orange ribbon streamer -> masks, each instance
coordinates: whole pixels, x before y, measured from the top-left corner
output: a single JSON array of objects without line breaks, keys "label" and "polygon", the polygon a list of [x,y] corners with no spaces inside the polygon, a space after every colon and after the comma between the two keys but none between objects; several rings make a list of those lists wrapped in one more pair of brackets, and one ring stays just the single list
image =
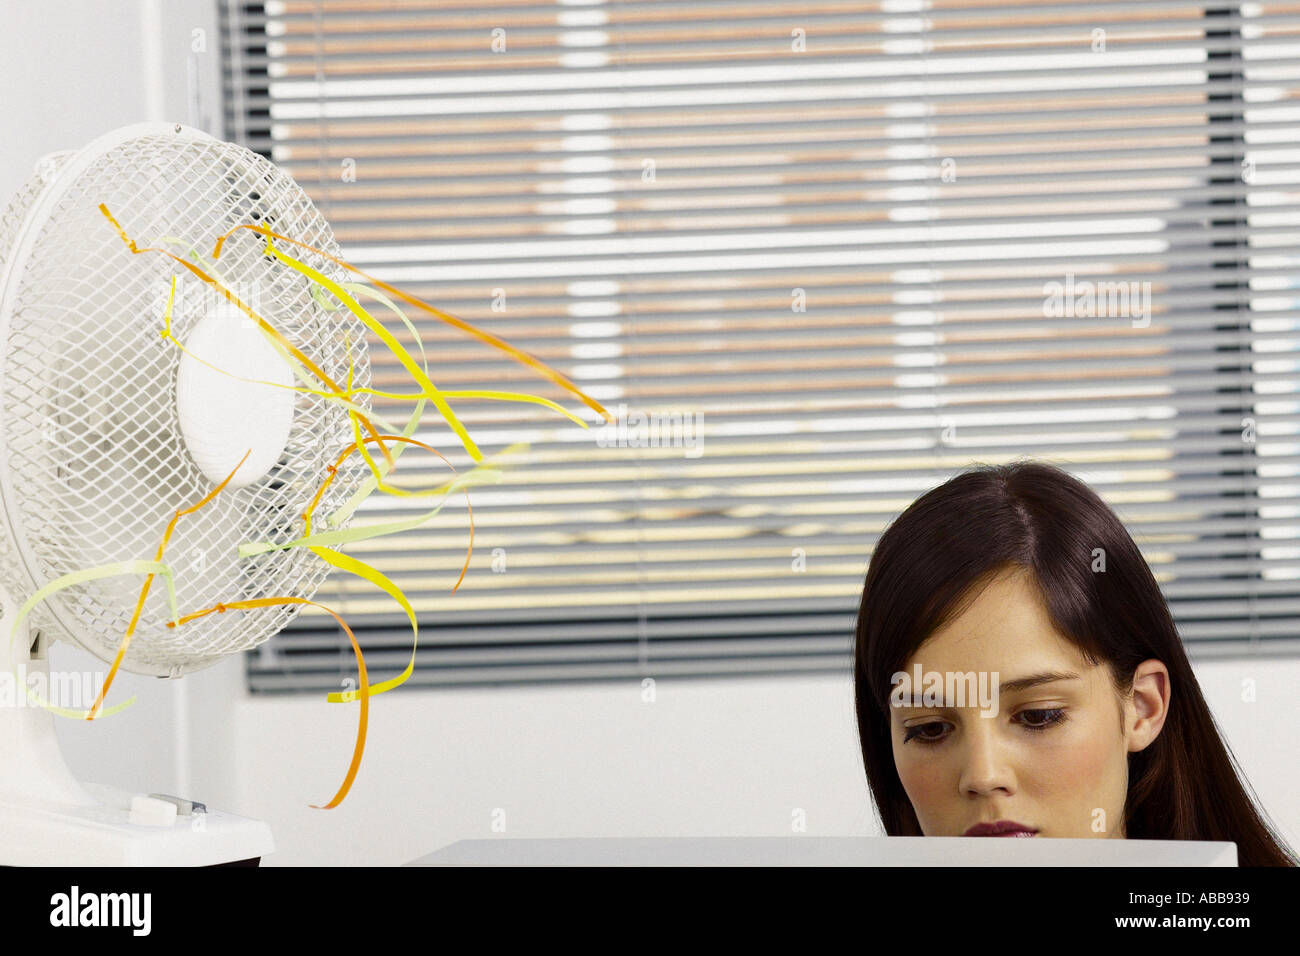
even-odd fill
[{"label": "orange ribbon streamer", "polygon": [[608,422],[613,423],[614,419],[602,405],[584,393],[568,379],[539,360],[512,346],[493,334],[481,330],[464,320],[443,311],[339,258],[333,256],[306,243],[275,232],[265,225],[242,224],[234,227],[217,239],[212,258],[218,260],[223,243],[237,230],[245,229],[307,249],[326,259],[363,277],[370,283],[484,342],[505,352],[518,361],[532,368],[582,401],[590,408],[599,413]]},{"label": "orange ribbon streamer", "polygon": [[[155,575],[151,573],[146,577],[130,623],[106,678],[85,720],[95,719],[119,669],[137,625],[146,599]],[[165,549],[178,521],[182,516],[196,512],[212,500],[229,482],[251,453],[251,447],[228,476],[206,496],[188,509],[178,510],[169,523],[165,531],[154,560],[161,563]]]},{"label": "orange ribbon streamer", "polygon": [[354,633],[340,615],[327,606],[297,596],[251,599],[219,604],[211,608],[182,617],[176,622],[168,622],[168,628],[214,613],[223,613],[228,609],[238,609],[271,606],[285,604],[304,604],[321,608],[333,616],[347,633],[357,660],[360,689],[360,709],[358,730],[352,758],[345,778],[333,798],[325,806],[310,804],[313,809],[333,809],[341,803],[349,791],[358,772],[364,751],[368,723],[369,693],[369,680],[363,654]]}]

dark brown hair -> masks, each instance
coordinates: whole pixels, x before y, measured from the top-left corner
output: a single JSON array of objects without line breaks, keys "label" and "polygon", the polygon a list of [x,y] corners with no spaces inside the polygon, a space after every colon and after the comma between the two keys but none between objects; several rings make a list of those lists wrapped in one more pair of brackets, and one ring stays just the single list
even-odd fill
[{"label": "dark brown hair", "polygon": [[[1057,630],[1074,643],[1090,663],[1107,662],[1118,694],[1130,693],[1134,669],[1145,659],[1159,659],[1168,669],[1171,686],[1170,709],[1160,734],[1145,749],[1129,754],[1129,780],[1124,812],[1124,833],[1131,838],[1230,841],[1237,843],[1239,866],[1297,865],[1296,858],[1248,794],[1248,787],[1207,706],[1157,581],[1121,521],[1093,490],[1061,469],[1043,462],[1023,460],[1000,466],[982,466],[963,472],[918,498],[884,531],[871,556],[857,620],[854,685],[859,736],[868,782],[887,835],[923,835],[893,761],[888,704],[891,674],[898,673],[922,642],[969,603],[979,584],[1003,570],[1028,569]],[[1105,573],[1093,571],[1098,548],[1104,552]]]}]

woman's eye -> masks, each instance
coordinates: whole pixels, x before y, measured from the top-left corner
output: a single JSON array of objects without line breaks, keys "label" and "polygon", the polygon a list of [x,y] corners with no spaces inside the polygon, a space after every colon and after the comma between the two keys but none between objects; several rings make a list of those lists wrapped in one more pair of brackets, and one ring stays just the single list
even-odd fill
[{"label": "woman's eye", "polygon": [[933,721],[924,724],[914,725],[905,728],[904,743],[914,739],[918,740],[924,743],[935,743],[946,735],[946,723],[941,721]]},{"label": "woman's eye", "polygon": [[1026,729],[1035,730],[1042,730],[1065,719],[1065,708],[1046,708],[1021,711],[1017,716],[1022,724]]}]

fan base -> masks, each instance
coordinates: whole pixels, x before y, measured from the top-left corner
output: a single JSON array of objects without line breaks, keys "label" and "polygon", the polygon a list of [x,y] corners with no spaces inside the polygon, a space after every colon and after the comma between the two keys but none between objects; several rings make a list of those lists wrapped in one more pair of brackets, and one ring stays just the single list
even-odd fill
[{"label": "fan base", "polygon": [[274,850],[270,828],[264,823],[213,810],[176,816],[170,823],[152,824],[132,822],[131,801],[135,794],[96,784],[81,784],[85,791],[97,801],[94,805],[38,804],[34,801],[0,797],[0,833],[5,835],[0,847],[0,865],[19,866],[208,866],[237,863],[265,856]]}]

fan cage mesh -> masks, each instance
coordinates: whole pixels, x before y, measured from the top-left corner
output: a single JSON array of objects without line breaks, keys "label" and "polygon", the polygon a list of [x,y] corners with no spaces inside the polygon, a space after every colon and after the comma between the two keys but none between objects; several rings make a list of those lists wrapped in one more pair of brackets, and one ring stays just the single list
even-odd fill
[{"label": "fan cage mesh", "polygon": [[[170,519],[214,488],[185,450],[174,401],[180,349],[159,334],[171,276],[179,281],[171,331],[181,342],[219,299],[183,267],[159,252],[132,253],[97,207],[103,202],[140,247],[163,245],[184,258],[192,247],[248,303],[338,384],[370,385],[366,327],[346,309],[328,309],[311,295],[311,282],[266,254],[263,238],[249,230],[237,230],[214,265],[209,258],[216,237],[239,224],[260,223],[336,257],[341,255],[327,223],[295,181],[264,158],[234,143],[162,133],[138,136],[106,149],[72,179],[46,171],[23,186],[0,218],[0,258],[15,255],[20,230],[32,238],[5,327],[0,463],[6,521],[0,521],[0,579],[17,601],[63,574],[110,562],[153,558]],[[243,541],[286,543],[304,534],[302,516],[337,456],[354,438],[346,410],[320,396],[298,393],[285,452],[268,474],[245,488],[224,490],[203,511],[180,518],[164,559],[171,567],[181,615],[237,600],[270,597],[312,598],[332,566],[303,547],[239,559],[234,548]],[[226,610],[172,629],[164,581],[156,577],[123,662],[126,670],[175,677],[267,641],[299,613],[302,604]],[[70,640],[111,661],[129,626],[145,578],[137,575],[84,582],[59,592],[32,611],[33,628]],[[314,511],[313,531],[354,492],[369,472],[360,455],[351,455]],[[346,270],[318,254],[281,243],[285,251],[338,282],[347,280]],[[47,188],[59,194],[49,213],[22,229],[22,221]],[[369,396],[355,395],[354,403],[369,409]]]}]

